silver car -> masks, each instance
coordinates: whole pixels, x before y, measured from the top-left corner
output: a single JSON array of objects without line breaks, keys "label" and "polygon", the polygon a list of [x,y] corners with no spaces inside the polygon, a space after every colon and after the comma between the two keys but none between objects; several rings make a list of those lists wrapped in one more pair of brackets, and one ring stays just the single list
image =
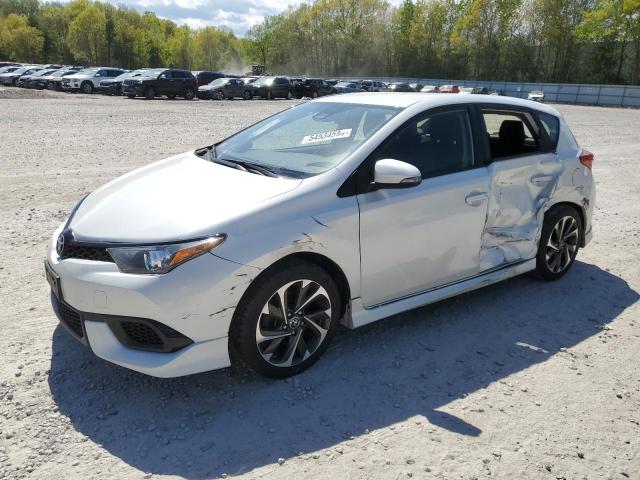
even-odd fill
[{"label": "silver car", "polygon": [[225,367],[235,360],[266,376],[283,377],[298,373],[318,360],[341,324],[353,328],[531,271],[544,280],[558,280],[571,268],[579,249],[591,240],[595,190],[591,170],[593,155],[579,147],[560,113],[548,106],[515,98],[408,93],[360,93],[323,98],[293,106],[218,143],[151,164],[108,183],[83,199],[53,236],[45,263],[54,310],[69,332],[101,358],[150,375],[172,377]]},{"label": "silver car", "polygon": [[86,68],[72,75],[67,76],[62,79],[62,89],[68,91],[80,91],[86,94],[90,94],[94,92],[95,89],[99,87],[101,81],[115,78],[126,72],[125,70],[116,68]]}]

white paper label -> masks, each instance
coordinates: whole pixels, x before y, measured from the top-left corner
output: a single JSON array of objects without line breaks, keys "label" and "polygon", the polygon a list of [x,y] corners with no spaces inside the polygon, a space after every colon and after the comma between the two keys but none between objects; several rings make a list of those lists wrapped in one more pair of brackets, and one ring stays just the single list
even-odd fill
[{"label": "white paper label", "polygon": [[345,129],[333,131],[317,133],[303,137],[301,144],[303,145],[311,143],[319,142],[336,139],[350,137],[352,130],[350,127],[349,129]]}]

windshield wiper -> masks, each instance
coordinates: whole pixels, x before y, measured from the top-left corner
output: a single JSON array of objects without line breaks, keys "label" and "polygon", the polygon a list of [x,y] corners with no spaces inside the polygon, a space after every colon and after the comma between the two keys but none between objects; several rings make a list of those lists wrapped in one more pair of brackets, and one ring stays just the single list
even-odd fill
[{"label": "windshield wiper", "polygon": [[270,177],[278,177],[280,176],[278,172],[275,168],[252,162],[231,158],[221,157],[217,157],[215,153],[215,146],[212,146],[210,153],[210,157],[213,162],[225,165],[230,167],[248,171]]}]

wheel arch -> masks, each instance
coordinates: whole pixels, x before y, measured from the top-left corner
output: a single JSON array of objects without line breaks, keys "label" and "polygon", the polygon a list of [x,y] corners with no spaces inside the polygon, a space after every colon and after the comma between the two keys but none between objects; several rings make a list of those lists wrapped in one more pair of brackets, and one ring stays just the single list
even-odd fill
[{"label": "wheel arch", "polygon": [[279,259],[260,272],[252,281],[240,300],[239,303],[243,301],[245,296],[252,290],[252,286],[257,280],[292,261],[299,260],[314,264],[321,268],[329,274],[336,284],[340,295],[341,305],[341,320],[349,310],[351,298],[351,289],[346,275],[341,267],[334,261],[325,255],[314,252],[304,251],[291,253]]}]

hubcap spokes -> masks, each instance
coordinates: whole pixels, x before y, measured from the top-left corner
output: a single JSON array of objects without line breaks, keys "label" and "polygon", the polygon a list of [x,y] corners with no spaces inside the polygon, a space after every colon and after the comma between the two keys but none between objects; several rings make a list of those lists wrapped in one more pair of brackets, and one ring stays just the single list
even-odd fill
[{"label": "hubcap spokes", "polygon": [[577,221],[572,216],[567,216],[560,219],[553,228],[546,247],[546,260],[549,270],[554,273],[559,273],[566,269],[571,262],[578,247],[579,233]]},{"label": "hubcap spokes", "polygon": [[288,367],[296,365],[310,357],[322,344],[328,332],[331,320],[331,302],[325,289],[316,282],[309,280],[298,280],[284,285],[274,293],[263,307],[259,316],[256,329],[256,342],[259,352],[266,361],[275,366],[282,367]]}]

